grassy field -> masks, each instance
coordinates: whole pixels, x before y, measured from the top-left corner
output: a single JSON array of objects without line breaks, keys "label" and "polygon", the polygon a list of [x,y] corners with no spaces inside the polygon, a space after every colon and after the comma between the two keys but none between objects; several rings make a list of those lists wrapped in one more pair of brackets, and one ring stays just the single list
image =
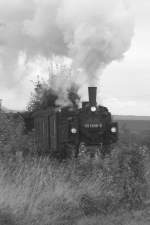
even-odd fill
[{"label": "grassy field", "polygon": [[115,120],[119,123],[119,127],[120,129],[125,125],[127,129],[128,129],[132,132],[139,133],[145,131],[149,131],[150,133],[150,117],[148,116],[121,116],[117,115],[119,116],[113,116],[114,120]]},{"label": "grassy field", "polygon": [[119,126],[120,128],[125,125],[127,128],[128,129],[132,132],[134,132],[138,133],[144,131],[149,131],[150,133],[150,121],[138,120],[118,120]]},{"label": "grassy field", "polygon": [[125,149],[120,149],[116,147],[112,153],[111,157],[107,157],[105,160],[97,159],[91,161],[87,159],[75,161],[75,160],[58,164],[58,162],[49,160],[48,158],[21,159],[17,160],[12,159],[0,161],[0,225],[88,225],[148,225],[150,221],[150,206],[144,204],[145,199],[149,199],[150,175],[150,171],[149,154],[141,150],[140,158],[136,158],[128,155],[124,155]]}]

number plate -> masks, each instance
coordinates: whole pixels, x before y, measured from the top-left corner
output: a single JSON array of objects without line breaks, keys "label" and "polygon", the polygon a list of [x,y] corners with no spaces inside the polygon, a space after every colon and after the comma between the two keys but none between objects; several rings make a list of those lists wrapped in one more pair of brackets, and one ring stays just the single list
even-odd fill
[{"label": "number plate", "polygon": [[100,123],[98,124],[84,124],[84,127],[87,128],[102,128],[102,124]]}]

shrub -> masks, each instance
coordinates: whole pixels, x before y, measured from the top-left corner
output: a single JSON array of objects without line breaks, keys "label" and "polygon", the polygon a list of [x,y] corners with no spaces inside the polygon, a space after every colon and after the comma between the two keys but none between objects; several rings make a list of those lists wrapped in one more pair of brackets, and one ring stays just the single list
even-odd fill
[{"label": "shrub", "polygon": [[34,150],[34,145],[33,132],[28,133],[30,134],[26,134],[24,133],[25,127],[24,122],[21,116],[16,113],[5,113],[1,112],[0,115],[0,153],[1,157],[9,158],[11,156],[16,156],[16,153],[26,154],[26,152],[33,152]]},{"label": "shrub", "polygon": [[113,174],[113,179],[116,185],[120,188],[121,188],[122,193],[122,197],[121,201],[125,203],[131,208],[140,207],[143,202],[147,192],[147,183],[145,173],[146,175],[145,166],[145,159],[140,147],[138,146],[134,146],[130,149],[125,146],[121,146],[123,147],[118,149],[117,150],[114,154],[111,163],[111,170]]}]

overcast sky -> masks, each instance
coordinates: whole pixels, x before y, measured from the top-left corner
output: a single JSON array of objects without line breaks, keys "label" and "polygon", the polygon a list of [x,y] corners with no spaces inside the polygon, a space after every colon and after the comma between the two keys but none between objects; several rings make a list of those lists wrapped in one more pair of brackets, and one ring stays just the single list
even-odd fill
[{"label": "overcast sky", "polygon": [[[130,49],[125,54],[125,56],[123,60],[113,62],[107,66],[102,75],[99,82],[99,88],[98,97],[104,106],[108,106],[112,114],[131,115],[146,115],[150,116],[150,21],[150,0],[132,0],[131,5],[134,17],[135,28]],[[0,96],[3,100],[3,105],[6,107],[19,110],[24,109],[29,98],[30,92],[33,87],[32,81],[36,76],[36,74],[46,74],[45,68],[47,65],[47,61],[43,59],[36,59],[36,66],[30,62],[28,66],[28,75],[24,76],[24,62],[26,59],[22,51],[19,58],[18,67],[16,74],[15,80],[10,76],[6,79],[7,73],[11,73],[12,67],[8,65],[6,71],[1,70],[0,77]],[[9,1],[0,0],[0,27],[2,27],[1,32],[5,29],[5,22],[11,20],[11,13],[16,12],[17,14],[16,21],[21,20],[27,13],[30,18],[34,7],[29,8],[30,4],[25,4],[20,7],[19,0],[14,0],[15,4],[9,4]],[[10,42],[14,40],[13,39],[10,26],[7,32]],[[7,63],[6,59],[10,57],[6,52],[5,59],[0,58],[6,65]],[[8,53],[13,55],[16,57],[13,50]],[[3,40],[0,39],[0,46],[3,46]],[[0,47],[0,55],[3,50],[4,51],[3,47]],[[33,35],[37,35],[37,33],[33,31]],[[30,26],[30,33],[33,26]],[[21,10],[23,6],[25,10]],[[25,2],[31,2],[29,0]],[[16,30],[16,36],[18,31]],[[20,0],[22,2],[26,1]],[[7,48],[4,49],[7,51]]]},{"label": "overcast sky", "polygon": [[116,114],[144,115],[150,116],[150,0],[133,0],[132,3],[132,8],[134,13],[135,27],[135,31],[130,50],[126,54],[126,56],[123,61],[119,62],[113,62],[104,72],[102,79],[102,98],[105,104],[108,105],[111,111]]}]

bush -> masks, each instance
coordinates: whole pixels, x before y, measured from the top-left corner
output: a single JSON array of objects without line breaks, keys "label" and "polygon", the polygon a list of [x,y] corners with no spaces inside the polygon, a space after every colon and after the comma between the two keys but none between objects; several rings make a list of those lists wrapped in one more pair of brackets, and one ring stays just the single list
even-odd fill
[{"label": "bush", "polygon": [[20,153],[25,155],[28,152],[33,152],[34,150],[34,145],[33,132],[28,133],[30,134],[26,134],[24,133],[25,127],[24,122],[21,116],[16,113],[17,114],[11,113],[5,113],[1,112],[0,115],[0,153],[1,157],[8,158],[14,156],[16,156],[16,154]]},{"label": "bush", "polygon": [[130,208],[140,207],[143,202],[145,196],[146,190],[147,185],[146,184],[145,174],[144,161],[142,153],[138,147],[136,147],[129,150],[125,149],[119,154],[119,168],[118,175],[120,179],[118,183],[122,183],[123,193],[123,198],[122,200],[128,204]]}]

